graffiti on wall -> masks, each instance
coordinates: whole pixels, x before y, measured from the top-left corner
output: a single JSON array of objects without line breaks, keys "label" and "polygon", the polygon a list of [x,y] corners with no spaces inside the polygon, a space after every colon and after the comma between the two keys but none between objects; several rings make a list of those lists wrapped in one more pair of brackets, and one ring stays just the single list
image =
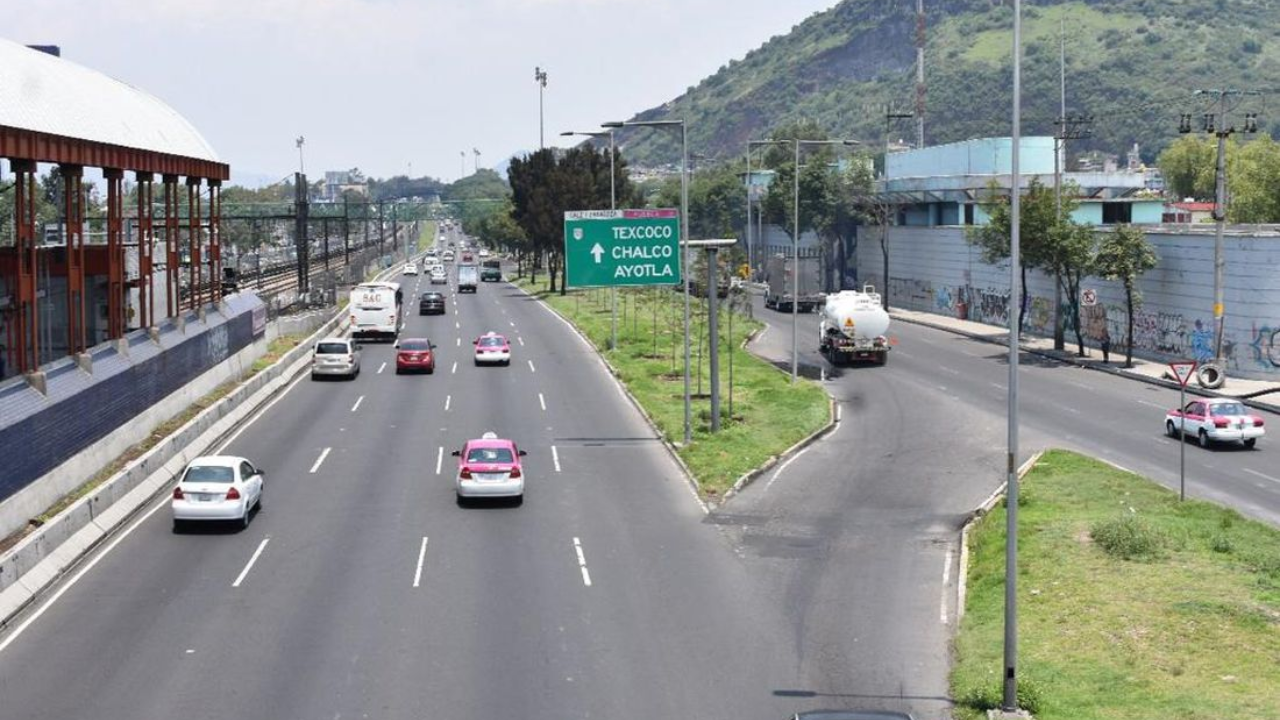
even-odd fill
[{"label": "graffiti on wall", "polygon": [[892,277],[891,275],[888,288],[890,302],[917,310],[928,311],[932,306],[934,298],[934,291],[931,281]]},{"label": "graffiti on wall", "polygon": [[1046,297],[1032,296],[1024,324],[1025,328],[1038,333],[1051,335],[1053,328],[1053,318],[1052,301]]},{"label": "graffiti on wall", "polygon": [[1253,339],[1250,345],[1254,362],[1261,367],[1271,369],[1280,369],[1280,326],[1263,325],[1260,329],[1255,325],[1253,329]]},{"label": "graffiti on wall", "polygon": [[978,322],[995,325],[1008,325],[1009,311],[1009,291],[995,288],[978,289],[968,285],[957,289],[959,301],[966,304],[969,319]]},{"label": "graffiti on wall", "polygon": [[935,288],[934,297],[934,308],[937,312],[949,315],[955,314],[955,303],[953,294],[951,288],[946,286],[940,286]]}]

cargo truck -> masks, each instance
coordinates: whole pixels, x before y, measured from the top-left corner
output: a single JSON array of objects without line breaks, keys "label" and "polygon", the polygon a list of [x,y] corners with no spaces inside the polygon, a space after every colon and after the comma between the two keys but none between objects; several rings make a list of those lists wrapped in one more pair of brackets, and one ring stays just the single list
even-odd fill
[{"label": "cargo truck", "polygon": [[[785,312],[791,312],[793,307],[792,295],[796,285],[792,275],[792,259],[788,256],[779,254],[769,258],[766,267],[767,282],[768,286],[765,299],[766,307]],[[799,268],[797,297],[795,303],[797,312],[810,313],[823,302],[823,295],[820,290],[820,260],[816,257],[800,257],[798,261]]]}]

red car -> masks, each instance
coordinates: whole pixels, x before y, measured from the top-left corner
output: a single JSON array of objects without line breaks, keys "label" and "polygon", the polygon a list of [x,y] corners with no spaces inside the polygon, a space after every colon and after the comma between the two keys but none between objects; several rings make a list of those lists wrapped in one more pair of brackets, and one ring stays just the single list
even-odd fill
[{"label": "red car", "polygon": [[476,365],[495,363],[509,366],[511,357],[511,348],[507,339],[499,334],[490,332],[481,336],[474,341],[475,349],[474,361]]},{"label": "red car", "polygon": [[407,338],[396,343],[396,373],[400,374],[407,371],[424,371],[429,374],[434,372],[435,364],[433,351],[436,346],[427,339],[423,338]]}]

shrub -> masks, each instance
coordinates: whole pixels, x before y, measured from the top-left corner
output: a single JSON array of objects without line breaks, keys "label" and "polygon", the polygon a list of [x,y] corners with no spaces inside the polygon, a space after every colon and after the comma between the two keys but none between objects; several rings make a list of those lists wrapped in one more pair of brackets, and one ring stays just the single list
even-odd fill
[{"label": "shrub", "polygon": [[1217,553],[1230,553],[1234,551],[1234,546],[1230,538],[1226,535],[1217,535],[1211,539],[1211,549]]},{"label": "shrub", "polygon": [[1151,559],[1157,557],[1166,545],[1166,537],[1160,530],[1144,519],[1135,515],[1125,515],[1118,518],[1098,522],[1093,525],[1090,533],[1093,540],[1110,556],[1125,560],[1142,559]]},{"label": "shrub", "polygon": [[[958,705],[976,710],[983,713],[1001,708],[1003,696],[1003,689],[1001,685],[985,685],[987,686],[972,687],[960,694],[956,701]],[[1017,690],[1017,699],[1019,708],[1033,715],[1039,714],[1041,710],[1041,693],[1037,685],[1026,677],[1018,681]]]}]

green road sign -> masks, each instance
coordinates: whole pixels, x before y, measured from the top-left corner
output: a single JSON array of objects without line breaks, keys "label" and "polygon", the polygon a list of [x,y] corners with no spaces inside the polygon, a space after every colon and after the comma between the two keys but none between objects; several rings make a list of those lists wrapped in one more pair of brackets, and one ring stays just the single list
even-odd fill
[{"label": "green road sign", "polygon": [[679,285],[681,279],[679,246],[680,234],[679,212],[673,209],[621,210],[573,211],[565,213],[566,285],[572,287]]}]

